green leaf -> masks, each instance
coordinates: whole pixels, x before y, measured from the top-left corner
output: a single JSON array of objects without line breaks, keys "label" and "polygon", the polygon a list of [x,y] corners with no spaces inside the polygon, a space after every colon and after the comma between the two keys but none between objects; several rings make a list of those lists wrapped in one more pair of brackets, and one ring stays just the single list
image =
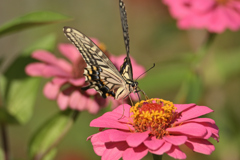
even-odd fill
[{"label": "green leaf", "polygon": [[57,153],[57,149],[55,148],[51,149],[51,151],[42,159],[45,160],[53,160]]},{"label": "green leaf", "polygon": [[45,157],[48,153],[52,155],[54,151],[52,151],[56,146],[62,139],[66,134],[72,126],[79,112],[77,111],[69,110],[65,110],[67,111],[60,112],[50,119],[45,122],[35,133],[31,140],[28,148],[28,152],[30,159],[40,159],[45,158]]},{"label": "green leaf", "polygon": [[59,13],[52,12],[46,11],[39,11],[41,12],[36,12],[27,14],[23,16],[16,18],[0,26],[0,36],[11,33],[15,32],[32,27],[38,26],[46,24],[49,24],[61,22],[71,19],[67,16],[63,15]]},{"label": "green leaf", "polygon": [[[55,45],[55,35],[49,35],[38,42],[21,53],[19,57],[15,59],[15,60],[12,64],[4,73],[0,78],[0,84],[2,101],[2,105],[5,109],[6,112],[1,112],[0,120],[7,121],[10,123],[15,122],[22,124],[26,123],[30,118],[32,114],[35,101],[40,81],[40,78],[30,77],[26,75],[25,70],[26,65],[34,61],[30,56],[32,52],[35,48],[48,50],[52,50]],[[14,117],[16,119],[11,119]]]}]

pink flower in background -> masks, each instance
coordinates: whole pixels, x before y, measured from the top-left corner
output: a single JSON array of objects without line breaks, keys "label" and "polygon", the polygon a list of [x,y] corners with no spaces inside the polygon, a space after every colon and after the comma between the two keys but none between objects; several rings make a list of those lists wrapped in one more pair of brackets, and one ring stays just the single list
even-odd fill
[{"label": "pink flower in background", "polygon": [[94,150],[97,155],[102,156],[103,160],[109,159],[114,160],[122,158],[125,160],[135,160],[143,158],[149,152],[157,155],[161,155],[165,153],[174,158],[179,159],[185,159],[186,157],[185,153],[180,150],[179,146],[184,144],[195,152],[210,155],[215,149],[214,145],[207,140],[211,137],[218,141],[219,136],[218,133],[218,128],[213,120],[209,118],[200,118],[198,117],[214,111],[205,106],[198,106],[194,104],[174,104],[171,102],[155,98],[138,103],[132,107],[127,104],[124,104],[124,116],[123,113],[123,106],[118,107],[112,111],[104,114],[100,117],[93,120],[90,124],[91,127],[99,127],[102,131],[89,137],[88,140],[91,140]]},{"label": "pink flower in background", "polygon": [[163,0],[163,1],[169,8],[170,12],[174,18],[178,19],[178,27],[182,29],[186,29],[193,28],[201,29],[204,28],[211,32],[220,33],[227,29],[229,29],[235,31],[240,29],[240,1],[238,0]]},{"label": "pink flower in background", "polygon": [[[44,50],[39,50],[35,51],[32,55],[33,58],[42,61],[29,64],[25,69],[27,74],[31,76],[39,76],[47,78],[53,77],[52,81],[47,82],[43,90],[44,94],[47,98],[52,100],[56,100],[61,110],[65,110],[68,106],[72,109],[81,110],[87,110],[91,113],[97,113],[101,107],[106,106],[111,100],[100,98],[100,96],[94,89],[90,89],[86,91],[82,91],[81,87],[85,86],[85,79],[83,75],[83,71],[86,66],[86,64],[81,55],[74,45],[70,44],[60,44],[58,48],[60,51],[70,62],[64,59],[55,57],[52,53]],[[134,73],[138,76],[146,70],[143,67],[136,64],[132,58],[133,63]],[[117,57],[110,55],[110,59],[119,67],[118,64],[123,63],[122,56]],[[104,52],[106,47],[96,39],[92,39]],[[104,53],[108,55],[107,51]]]}]

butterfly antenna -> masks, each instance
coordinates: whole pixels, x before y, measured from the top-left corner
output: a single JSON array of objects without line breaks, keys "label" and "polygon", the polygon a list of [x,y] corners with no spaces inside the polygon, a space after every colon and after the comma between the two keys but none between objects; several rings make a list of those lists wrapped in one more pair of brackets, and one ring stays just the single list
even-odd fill
[{"label": "butterfly antenna", "polygon": [[153,63],[153,66],[143,73],[139,76],[138,77],[136,80],[137,82],[137,79],[141,77],[141,76],[149,71],[155,67],[155,63]]}]

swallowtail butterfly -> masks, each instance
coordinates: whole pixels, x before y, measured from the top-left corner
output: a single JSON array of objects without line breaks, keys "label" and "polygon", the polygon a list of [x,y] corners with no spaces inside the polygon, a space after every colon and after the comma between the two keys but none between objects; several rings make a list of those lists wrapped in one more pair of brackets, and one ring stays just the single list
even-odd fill
[{"label": "swallowtail butterfly", "polygon": [[97,45],[92,42],[89,38],[79,31],[73,28],[69,27],[64,27],[63,29],[64,33],[67,37],[77,48],[81,54],[87,65],[87,66],[84,70],[84,74],[86,81],[89,85],[81,88],[85,90],[93,88],[104,98],[111,96],[115,98],[116,100],[126,98],[130,93],[134,92],[138,92],[138,82],[134,81],[133,78],[132,68],[131,61],[129,54],[129,37],[128,30],[127,15],[123,1],[119,0],[119,4],[121,21],[123,32],[124,41],[127,54],[124,60],[123,64],[120,69],[120,73],[117,69],[105,54],[101,51]]}]

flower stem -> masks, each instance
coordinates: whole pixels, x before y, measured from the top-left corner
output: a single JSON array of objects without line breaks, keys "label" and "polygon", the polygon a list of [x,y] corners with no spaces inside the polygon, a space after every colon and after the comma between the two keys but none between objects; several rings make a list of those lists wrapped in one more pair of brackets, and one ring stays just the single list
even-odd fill
[{"label": "flower stem", "polygon": [[8,140],[7,133],[7,129],[5,124],[1,124],[0,127],[1,127],[1,131],[2,145],[4,153],[5,159],[5,160],[9,160],[9,153]]},{"label": "flower stem", "polygon": [[162,160],[162,155],[151,154],[153,155],[153,160]]},{"label": "flower stem", "polygon": [[213,42],[216,36],[216,35],[217,34],[208,32],[205,40],[196,53],[196,57],[194,61],[193,62],[194,69],[197,69],[198,71],[198,68],[201,64],[204,58],[207,53],[207,51],[210,46]]}]

